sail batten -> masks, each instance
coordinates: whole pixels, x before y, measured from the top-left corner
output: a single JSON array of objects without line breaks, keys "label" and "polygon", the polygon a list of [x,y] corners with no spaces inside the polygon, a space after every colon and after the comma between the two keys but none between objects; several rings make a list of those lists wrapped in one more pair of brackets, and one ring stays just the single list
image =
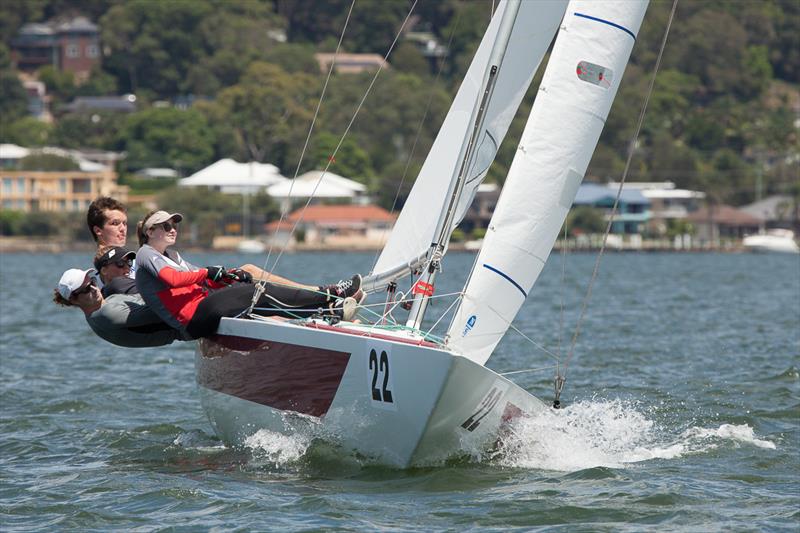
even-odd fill
[{"label": "sail batten", "polygon": [[574,199],[602,131],[648,4],[648,0],[612,0],[600,1],[572,0],[569,4],[538,93],[473,270],[464,290],[464,296],[448,331],[448,346],[480,364],[486,362],[528,296],[548,257]]}]

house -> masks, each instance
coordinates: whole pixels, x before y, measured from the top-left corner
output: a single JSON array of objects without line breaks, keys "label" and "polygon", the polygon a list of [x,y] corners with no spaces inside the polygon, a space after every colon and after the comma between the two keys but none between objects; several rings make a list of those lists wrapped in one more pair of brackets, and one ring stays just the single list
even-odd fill
[{"label": "house", "polygon": [[274,242],[285,243],[292,227],[297,223],[297,229],[292,242],[300,242],[309,247],[321,247],[337,249],[377,249],[384,245],[397,217],[380,207],[373,205],[311,205],[306,208],[294,211],[282,222],[275,221],[266,226],[266,230],[269,235],[278,235]]},{"label": "house", "polygon": [[763,223],[763,219],[754,216],[732,206],[721,204],[713,204],[702,208],[688,215],[685,220],[692,223],[696,229],[696,241],[702,245],[715,247],[719,245],[721,240],[739,240],[749,234],[757,233],[760,225]]},{"label": "house", "polygon": [[[638,190],[650,203],[650,218],[646,224],[651,233],[658,235],[665,235],[671,221],[683,219],[690,213],[696,211],[705,197],[705,193],[686,189],[678,189],[673,182],[668,181],[664,182],[629,182],[624,185],[624,190]],[[608,186],[616,191],[620,183],[616,182],[609,182]]]},{"label": "house", "polygon": [[64,111],[73,113],[102,111],[104,112],[131,113],[137,111],[136,96],[132,94],[124,94],[126,95],[106,96],[84,96],[76,97],[73,101],[61,107]]},{"label": "house", "polygon": [[267,189],[267,193],[281,204],[282,212],[286,213],[291,210],[293,202],[301,201],[305,202],[309,198],[314,197],[314,202],[327,201],[333,201],[341,203],[354,203],[362,205],[368,204],[367,187],[363,184],[336,174],[330,171],[313,170],[305,173],[292,180],[287,180],[271,186]]},{"label": "house", "polygon": [[385,69],[391,68],[389,64],[380,54],[369,54],[341,53],[337,54],[329,53],[316,53],[315,58],[319,65],[321,72],[326,73],[330,70],[331,63],[335,60],[334,72],[341,74],[354,74],[369,71],[374,71],[380,68]]},{"label": "house", "polygon": [[228,158],[220,160],[188,177],[179,180],[178,185],[185,187],[194,187],[201,186],[228,194],[253,194],[266,189],[272,185],[288,181],[288,179],[281,175],[278,168],[274,165],[256,162],[241,163]]},{"label": "house", "polygon": [[[651,201],[643,195],[642,191],[635,189],[623,188],[620,197],[613,223],[610,232],[617,234],[640,234],[650,219],[651,215],[650,211]],[[581,183],[572,206],[590,206],[604,211],[606,219],[610,216],[618,191],[618,187],[593,183]]]},{"label": "house", "polygon": [[82,15],[66,20],[54,20],[43,23],[31,23],[23,25],[17,35],[11,42],[11,52],[12,60],[20,71],[32,72],[46,65],[51,65],[60,71],[72,72],[79,83],[88,79],[93,67],[100,63],[100,37],[98,27]]},{"label": "house", "polygon": [[[33,150],[11,144],[0,144],[0,206],[5,209],[29,212],[34,211],[80,211],[85,209],[94,198],[101,195],[112,196],[124,202],[128,199],[128,187],[119,185],[117,181],[118,177],[112,166],[87,158],[92,155],[97,159],[115,160],[119,154],[97,151],[93,154],[53,147],[49,147]],[[47,171],[18,169],[20,161],[28,155],[47,154],[73,160],[78,166],[79,170],[63,170]]]}]

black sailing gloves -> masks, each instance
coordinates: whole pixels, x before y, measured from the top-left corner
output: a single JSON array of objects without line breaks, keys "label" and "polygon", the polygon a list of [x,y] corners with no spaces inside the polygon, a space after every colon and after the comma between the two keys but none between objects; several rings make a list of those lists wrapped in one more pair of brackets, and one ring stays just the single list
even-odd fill
[{"label": "black sailing gloves", "polygon": [[253,278],[251,274],[241,269],[226,270],[223,266],[206,266],[207,278],[213,282],[230,284],[234,282],[253,283]]}]

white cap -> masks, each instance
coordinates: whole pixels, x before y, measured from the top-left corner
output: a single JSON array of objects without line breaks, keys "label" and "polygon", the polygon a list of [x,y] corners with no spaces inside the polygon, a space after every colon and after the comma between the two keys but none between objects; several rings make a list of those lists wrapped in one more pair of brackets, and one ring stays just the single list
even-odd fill
[{"label": "white cap", "polygon": [[143,230],[146,232],[154,226],[168,221],[173,220],[178,223],[182,221],[183,217],[180,213],[170,213],[163,211],[157,211],[145,220],[143,226]]},{"label": "white cap", "polygon": [[70,269],[64,272],[58,284],[57,292],[65,299],[68,301],[73,292],[83,286],[87,276],[96,272],[94,268],[86,270],[76,269]]}]

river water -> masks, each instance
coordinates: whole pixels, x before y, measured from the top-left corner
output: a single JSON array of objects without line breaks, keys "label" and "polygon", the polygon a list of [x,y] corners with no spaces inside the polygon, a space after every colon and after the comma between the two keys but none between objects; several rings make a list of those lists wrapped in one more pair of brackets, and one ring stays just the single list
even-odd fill
[{"label": "river water", "polygon": [[[78,310],[57,308],[51,301],[52,288],[65,268],[90,263],[79,254],[35,255],[3,253],[0,259],[0,527],[3,531],[214,530],[330,531],[335,530],[507,531],[512,530],[627,531],[798,531],[800,520],[800,256],[712,254],[608,254],[604,258],[567,377],[563,409],[526,421],[504,455],[459,457],[438,466],[397,471],[342,452],[328,443],[258,432],[241,449],[227,448],[216,439],[200,405],[194,381],[193,344],[177,344],[167,349],[119,349],[94,337]],[[573,253],[566,260],[554,253],[515,324],[528,337],[554,354],[567,352],[595,255]],[[304,281],[332,280],[370,269],[373,254],[303,253],[282,256],[276,272]],[[552,359],[521,335],[510,331],[488,364],[499,373],[549,366]],[[457,291],[474,256],[449,254],[436,292]],[[508,376],[544,400],[552,399],[552,370],[519,373]],[[187,254],[195,264],[239,264],[254,260],[242,255]]]}]

